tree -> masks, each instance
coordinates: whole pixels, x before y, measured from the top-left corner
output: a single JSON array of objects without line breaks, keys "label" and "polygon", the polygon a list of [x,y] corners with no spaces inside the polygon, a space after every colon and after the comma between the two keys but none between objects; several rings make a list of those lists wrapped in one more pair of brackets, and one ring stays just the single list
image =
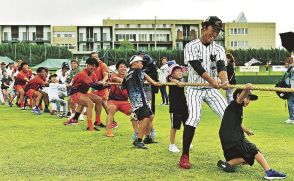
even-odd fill
[{"label": "tree", "polygon": [[120,44],[120,48],[119,46],[118,50],[134,50],[134,45],[130,42],[126,40],[122,41]]}]

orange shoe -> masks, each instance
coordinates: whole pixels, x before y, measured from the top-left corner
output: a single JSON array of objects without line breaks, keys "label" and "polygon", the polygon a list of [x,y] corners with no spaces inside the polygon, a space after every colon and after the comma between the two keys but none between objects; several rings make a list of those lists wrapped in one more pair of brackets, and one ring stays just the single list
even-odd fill
[{"label": "orange shoe", "polygon": [[114,137],[114,136],[111,129],[107,129],[109,130],[106,130],[106,137]]}]

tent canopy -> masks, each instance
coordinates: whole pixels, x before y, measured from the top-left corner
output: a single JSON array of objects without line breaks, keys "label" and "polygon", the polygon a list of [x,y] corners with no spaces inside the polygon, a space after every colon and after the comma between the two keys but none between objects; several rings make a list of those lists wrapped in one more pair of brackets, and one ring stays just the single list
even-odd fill
[{"label": "tent canopy", "polygon": [[0,63],[5,62],[7,66],[7,64],[13,62],[15,64],[17,63],[8,57],[6,56],[0,56]]},{"label": "tent canopy", "polygon": [[71,65],[71,61],[68,59],[46,59],[45,61],[31,68],[37,69],[35,68],[43,67],[47,67],[49,69],[60,69],[62,65],[63,62],[67,62],[70,66]]}]

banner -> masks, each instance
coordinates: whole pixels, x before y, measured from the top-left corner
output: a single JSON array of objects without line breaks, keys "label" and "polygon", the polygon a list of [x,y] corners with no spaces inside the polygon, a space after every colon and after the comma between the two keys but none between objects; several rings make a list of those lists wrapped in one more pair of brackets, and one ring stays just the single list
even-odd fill
[{"label": "banner", "polygon": [[259,66],[239,66],[239,71],[242,72],[259,72]]},{"label": "banner", "polygon": [[272,66],[272,71],[275,72],[284,72],[288,69],[284,67],[286,66]]}]

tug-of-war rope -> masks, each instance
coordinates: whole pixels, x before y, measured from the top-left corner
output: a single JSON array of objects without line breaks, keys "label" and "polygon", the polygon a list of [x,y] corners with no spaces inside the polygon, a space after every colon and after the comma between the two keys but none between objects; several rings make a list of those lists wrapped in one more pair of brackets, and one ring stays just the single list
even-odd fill
[{"label": "tug-of-war rope", "polygon": [[[252,90],[268,91],[283,92],[294,92],[294,88],[290,88],[274,87],[264,87],[252,85]],[[181,83],[181,86],[192,86],[209,87],[211,86],[207,83],[193,83],[188,82],[184,83]],[[227,86],[228,88],[243,89],[245,88],[245,85],[232,85],[228,84]],[[177,86],[177,84],[175,83],[164,83],[158,82],[163,86]],[[121,83],[109,82],[108,85],[121,85]]]}]

